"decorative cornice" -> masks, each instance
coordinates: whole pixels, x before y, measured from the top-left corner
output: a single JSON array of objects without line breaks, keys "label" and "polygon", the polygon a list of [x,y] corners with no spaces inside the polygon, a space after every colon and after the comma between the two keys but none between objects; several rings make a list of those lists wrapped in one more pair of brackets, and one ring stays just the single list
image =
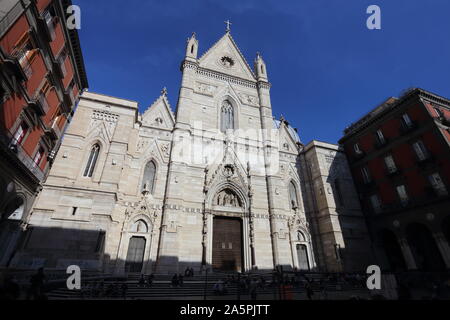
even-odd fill
[{"label": "decorative cornice", "polygon": [[419,88],[413,88],[406,92],[403,96],[391,103],[386,102],[368,113],[359,120],[353,124],[348,127],[344,132],[344,137],[339,141],[342,143],[352,136],[360,132],[371,125],[375,122],[382,118],[391,111],[400,107],[407,102],[415,97],[420,99],[424,98],[438,104],[450,107],[450,100]]}]

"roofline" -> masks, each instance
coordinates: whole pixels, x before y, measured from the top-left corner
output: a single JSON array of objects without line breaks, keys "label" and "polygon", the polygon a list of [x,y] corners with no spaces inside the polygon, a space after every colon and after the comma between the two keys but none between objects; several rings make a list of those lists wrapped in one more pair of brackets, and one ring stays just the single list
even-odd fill
[{"label": "roofline", "polygon": [[[136,110],[138,110],[138,102],[136,101],[122,98],[108,95],[94,92],[86,91],[84,91],[80,98],[82,99],[94,101],[107,102],[111,104],[114,104],[130,108]],[[113,102],[107,101],[101,99],[102,97],[116,99],[114,100],[119,100],[127,102],[132,102],[130,103],[137,105],[134,107],[130,105],[124,105],[117,102]],[[94,97],[96,96],[100,96],[98,98]]]},{"label": "roofline", "polygon": [[[81,89],[89,88],[89,84],[88,82],[87,75],[79,37],[78,32],[75,28],[70,30],[66,27],[62,28],[67,35],[70,41],[71,48],[72,48],[75,59],[76,67],[79,71],[77,72],[81,86]],[[63,10],[63,14],[67,20],[68,17],[67,8],[72,4],[72,0],[61,0],[60,2]]]},{"label": "roofline", "polygon": [[250,66],[247,60],[241,51],[234,39],[231,35],[231,32],[228,31],[221,37],[198,58],[197,61],[200,62],[212,49],[216,47],[221,40],[225,37],[228,36],[241,58],[244,62],[251,74],[255,82],[258,82],[257,78],[254,72]]},{"label": "roofline", "polygon": [[[445,105],[450,107],[450,100],[444,97],[438,95],[429,91],[419,88],[411,88],[404,93],[400,98],[394,98],[397,100],[392,103],[387,105],[387,99],[383,104],[379,105],[367,113],[354,123],[344,130],[344,135],[339,141],[339,143],[342,143],[352,136],[360,132],[375,121],[381,118],[394,109],[397,108],[405,102],[415,96],[423,97],[437,103]],[[384,106],[384,109],[377,113],[374,112]]]},{"label": "roofline", "polygon": [[343,152],[342,146],[335,144],[318,140],[311,140],[306,146],[305,144],[304,151],[306,152],[310,150],[311,148],[315,147],[319,147],[329,149],[334,151]]}]

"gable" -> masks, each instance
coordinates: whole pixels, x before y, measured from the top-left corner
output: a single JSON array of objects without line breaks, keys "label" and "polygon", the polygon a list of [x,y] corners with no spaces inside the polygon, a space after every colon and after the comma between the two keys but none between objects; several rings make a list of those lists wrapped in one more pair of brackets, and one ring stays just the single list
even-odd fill
[{"label": "gable", "polygon": [[288,152],[293,153],[298,153],[298,150],[296,142],[293,138],[291,134],[285,125],[281,125],[279,129],[280,133],[279,138],[280,145],[279,147],[280,151]]},{"label": "gable", "polygon": [[224,73],[251,81],[255,81],[255,77],[250,67],[229,33],[226,33],[223,37],[212,46],[199,60],[200,67]]},{"label": "gable", "polygon": [[175,122],[174,116],[171,110],[167,99],[165,95],[162,95],[153,103],[142,116],[142,125],[146,126],[164,129],[168,129],[170,130],[174,128]]}]

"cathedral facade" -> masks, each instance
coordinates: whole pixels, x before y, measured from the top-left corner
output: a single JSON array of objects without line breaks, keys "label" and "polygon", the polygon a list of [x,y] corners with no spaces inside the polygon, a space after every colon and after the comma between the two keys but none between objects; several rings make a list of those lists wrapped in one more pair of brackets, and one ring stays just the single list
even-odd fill
[{"label": "cathedral facade", "polygon": [[136,272],[180,273],[187,267],[227,271],[271,270],[279,265],[289,269],[312,271],[362,271],[369,265],[372,258],[369,239],[345,156],[337,145],[314,141],[303,146],[297,132],[285,119],[274,120],[266,64],[258,53],[251,69],[228,30],[203,56],[198,55],[199,43],[194,33],[187,41],[186,52],[181,67],[182,77],[177,106],[174,115],[165,88],[159,98],[141,115],[136,102],[89,92],[83,94],[47,180],[31,212],[26,235],[10,266],[18,268],[34,268],[63,269],[70,265],[78,265],[84,269],[113,273]]}]

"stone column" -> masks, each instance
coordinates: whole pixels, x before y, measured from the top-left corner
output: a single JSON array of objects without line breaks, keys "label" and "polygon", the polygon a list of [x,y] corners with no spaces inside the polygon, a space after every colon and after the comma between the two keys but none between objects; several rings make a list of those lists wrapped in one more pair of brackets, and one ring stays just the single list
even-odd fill
[{"label": "stone column", "polygon": [[410,247],[407,240],[405,238],[401,238],[398,240],[408,269],[409,270],[417,270],[417,266],[413,255]]},{"label": "stone column", "polygon": [[450,247],[444,235],[445,234],[438,232],[440,233],[434,233],[433,236],[439,249],[439,250],[444,261],[447,269],[450,269]]}]

